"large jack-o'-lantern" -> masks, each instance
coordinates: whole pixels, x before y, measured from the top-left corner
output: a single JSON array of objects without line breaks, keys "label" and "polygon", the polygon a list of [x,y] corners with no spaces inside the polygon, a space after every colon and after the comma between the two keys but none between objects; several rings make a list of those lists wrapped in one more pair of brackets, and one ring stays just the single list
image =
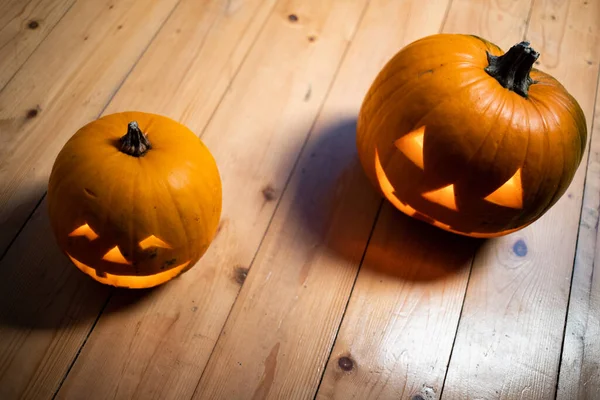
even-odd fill
[{"label": "large jack-o'-lantern", "polygon": [[360,160],[369,178],[390,202],[402,212],[449,231],[475,237],[495,237],[519,230],[541,217],[566,191],[582,159],[587,139],[586,118],[577,102],[558,81],[547,74],[532,68],[539,55],[525,42],[518,43],[505,53],[492,43],[474,36],[454,34],[438,34],[421,39],[406,46],[389,61],[376,78],[364,99],[357,125],[357,143]]},{"label": "large jack-o'-lantern", "polygon": [[48,203],[51,225],[59,246],[79,269],[101,283],[119,287],[147,288],[164,283],[192,267],[206,251],[217,229],[221,210],[221,181],[215,160],[200,139],[184,126],[163,116],[137,112],[124,112],[103,117],[84,126],[67,142],[57,157],[50,176],[48,191]]}]

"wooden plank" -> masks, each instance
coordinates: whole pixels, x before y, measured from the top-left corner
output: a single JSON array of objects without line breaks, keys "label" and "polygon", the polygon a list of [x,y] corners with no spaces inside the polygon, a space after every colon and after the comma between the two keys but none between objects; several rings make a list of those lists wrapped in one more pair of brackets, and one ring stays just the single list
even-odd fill
[{"label": "wooden plank", "polygon": [[600,85],[596,93],[596,100],[586,180],[583,198],[582,216],[580,221],[572,283],[559,377],[557,399],[561,400],[582,399],[596,399],[600,390],[600,370],[599,366],[600,350],[598,338],[600,334],[600,324],[598,318],[600,314],[600,273],[596,270],[600,265],[600,233],[598,229],[600,204],[600,100]]},{"label": "wooden plank", "polygon": [[185,123],[200,135],[222,99],[224,94],[273,9],[276,0],[250,0],[234,1],[214,0],[197,2],[184,0],[170,18],[129,77],[107,107],[103,114],[110,114],[135,107],[139,110],[169,116]]},{"label": "wooden plank", "polygon": [[0,254],[4,253],[9,244],[35,207],[45,191],[52,161],[66,140],[82,125],[97,117],[111,98],[155,34],[179,0],[126,0],[115,3],[110,0],[77,2],[7,85],[0,94],[0,209]]},{"label": "wooden plank", "polygon": [[284,194],[280,204],[195,394],[194,398],[312,398],[316,391],[348,299],[367,240],[381,200],[368,183],[358,163],[355,147],[355,118],[363,97],[374,77],[383,65],[402,45],[440,29],[448,1],[431,2],[374,0],[370,3],[297,167]]},{"label": "wooden plank", "polygon": [[[0,264],[0,332],[0,398],[46,398],[53,395],[93,326],[110,293],[107,287],[97,284],[74,268],[57,249],[47,218],[46,205],[44,200]],[[195,93],[188,103],[208,115],[210,106],[216,108],[219,91],[223,95],[227,87],[229,77],[236,71],[273,6],[274,1],[248,0],[242,4],[218,0],[207,2],[184,0],[170,17],[109,108],[114,110],[127,108],[153,110],[161,106],[156,100],[167,103],[179,94],[166,89],[175,86],[183,79],[194,83],[205,97]],[[133,304],[140,306],[151,292],[147,291],[130,292],[129,304],[114,305],[108,313]],[[152,69],[158,64],[163,65],[166,58],[178,74],[170,75],[161,69]],[[185,107],[168,108],[169,115],[175,118],[184,114]],[[45,154],[45,166],[40,158],[34,168],[47,169],[53,158]],[[200,132],[206,122],[204,117],[191,127]],[[144,15],[140,9],[129,4],[130,13]],[[148,12],[159,13],[145,0],[141,7],[149,7]],[[68,106],[72,100],[60,98]],[[45,134],[44,139],[50,140],[52,135]],[[160,84],[146,84],[162,80]],[[214,68],[202,68],[211,64]]]},{"label": "wooden plank", "polygon": [[441,389],[459,317],[473,252],[480,242],[447,233],[404,216],[386,202],[379,217],[329,361],[317,397],[319,399],[409,399],[437,399]]},{"label": "wooden plank", "polygon": [[[125,307],[135,294],[123,291],[113,297],[88,340],[58,395],[59,398],[190,398],[193,392],[239,291],[240,285],[255,254],[298,155],[322,104],[362,13],[365,2],[340,0],[293,0],[278,3],[215,114],[201,137],[216,157],[223,179],[224,204],[221,228],[213,244],[198,265],[180,278],[157,290],[141,307]],[[203,114],[188,113],[184,122],[193,129]]]},{"label": "wooden plank", "polygon": [[52,397],[78,350],[88,333],[108,294],[108,288],[95,285],[81,273],[77,274],[63,257],[52,239],[50,226],[45,208],[35,213],[28,226],[34,229],[26,229],[23,237],[16,241],[0,265],[2,280],[0,284],[0,355],[0,399],[47,399]]},{"label": "wooden plank", "polygon": [[24,4],[22,0],[13,0],[0,3],[0,91],[35,50],[48,34],[72,6],[76,0],[30,0]]},{"label": "wooden plank", "polygon": [[[529,227],[512,235],[488,242],[477,255],[473,267],[444,391],[444,398],[553,398],[555,394],[559,363],[580,213],[586,163],[583,162],[566,194],[545,216]],[[600,34],[600,2],[574,1],[535,1],[527,37],[541,54],[539,67],[559,79],[582,105],[589,126],[592,120],[600,54],[598,50],[598,38]]]},{"label": "wooden plank", "polygon": [[[439,397],[446,371],[460,314],[473,254],[482,242],[448,233],[408,218],[396,211],[386,202],[379,217],[325,373],[317,398],[347,399],[396,398],[434,399]],[[487,35],[488,39],[502,46],[509,46],[522,37],[531,2],[506,3],[471,1],[453,1],[441,31]]]},{"label": "wooden plank", "polygon": [[445,33],[456,33],[475,32],[480,36],[506,49],[513,45],[515,40],[523,37],[528,23],[529,12],[531,8],[531,1],[500,1],[488,0],[484,1],[462,0],[453,0],[452,9],[457,11],[449,13],[443,29]]}]

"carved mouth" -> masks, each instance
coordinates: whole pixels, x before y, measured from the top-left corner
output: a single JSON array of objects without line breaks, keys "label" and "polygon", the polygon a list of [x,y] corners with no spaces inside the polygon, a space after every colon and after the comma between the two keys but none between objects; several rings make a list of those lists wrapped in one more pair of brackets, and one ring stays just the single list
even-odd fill
[{"label": "carved mouth", "polygon": [[125,287],[134,289],[141,288],[148,288],[156,286],[166,282],[183,272],[190,262],[188,261],[166,271],[151,275],[144,276],[118,275],[106,273],[101,276],[98,274],[96,270],[82,263],[67,253],[67,255],[76,267],[97,281],[106,284],[118,287]]}]

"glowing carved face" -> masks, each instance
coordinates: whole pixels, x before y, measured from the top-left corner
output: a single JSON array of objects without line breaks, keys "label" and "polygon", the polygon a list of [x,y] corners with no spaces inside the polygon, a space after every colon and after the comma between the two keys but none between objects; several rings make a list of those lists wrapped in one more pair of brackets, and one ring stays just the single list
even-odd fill
[{"label": "glowing carved face", "polygon": [[[178,275],[186,269],[190,263],[190,260],[177,265],[168,265],[169,268],[164,271],[155,273],[148,275],[135,275],[134,262],[127,259],[117,244],[107,250],[101,257],[102,262],[93,264],[98,264],[95,268],[79,260],[67,251],[67,254],[70,259],[79,269],[99,282],[120,287],[139,288],[145,288],[155,286],[165,282]],[[153,235],[150,235],[137,243],[140,251],[148,254],[153,258],[159,249],[172,249],[171,245]],[[100,238],[100,235],[93,230],[88,223],[84,223],[73,230],[68,236],[73,241],[77,241],[81,245],[85,245],[78,240],[86,239],[91,245]],[[105,268],[107,263],[112,264],[111,268]]]},{"label": "glowing carved face", "polygon": [[[375,172],[381,189],[387,199],[397,208],[406,214],[422,219],[438,227],[457,233],[466,234],[477,237],[485,237],[498,236],[494,233],[490,234],[483,232],[458,230],[453,228],[453,224],[444,222],[445,218],[456,223],[460,218],[460,214],[470,214],[469,206],[460,206],[457,200],[456,183],[445,184],[430,190],[414,190],[417,186],[413,181],[403,187],[403,181],[399,179],[395,180],[395,186],[391,181],[382,164],[379,153],[376,147],[375,152]],[[499,212],[498,208],[511,212],[519,212],[523,207],[522,167],[519,167],[512,176],[493,191],[477,199],[466,199],[463,203],[479,203],[477,209],[487,211],[485,203],[492,207],[491,212]],[[426,162],[424,148],[426,127],[422,126],[394,141],[393,146],[402,155],[402,159],[406,160],[420,171],[422,181],[426,179],[425,170]],[[502,233],[508,233],[518,229],[511,229]],[[392,163],[396,155],[392,155]],[[397,159],[396,163],[403,163]]]}]

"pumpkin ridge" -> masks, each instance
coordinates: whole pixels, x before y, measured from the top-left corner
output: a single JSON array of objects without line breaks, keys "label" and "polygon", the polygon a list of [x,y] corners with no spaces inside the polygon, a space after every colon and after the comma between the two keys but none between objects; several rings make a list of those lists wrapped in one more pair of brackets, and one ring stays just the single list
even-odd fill
[{"label": "pumpkin ridge", "polygon": [[[544,126],[544,130],[541,150],[542,158],[541,164],[542,168],[542,175],[537,187],[535,193],[534,199],[538,197],[541,189],[543,185],[547,178],[547,172],[545,172],[549,169],[545,166],[548,162],[548,149],[550,148],[550,144],[548,142],[548,135],[549,129],[548,123],[546,119],[536,104],[534,102],[534,108],[540,117],[541,122]],[[540,203],[541,210],[546,208],[546,203]]]},{"label": "pumpkin ridge", "polygon": [[[391,79],[395,77],[399,74],[411,69],[415,66],[409,63],[404,63],[404,65],[397,66],[395,65],[396,61],[401,55],[411,51],[419,51],[418,45],[414,50],[413,48],[416,43],[420,42],[424,42],[424,40],[419,40],[409,45],[401,52],[392,57],[385,63],[382,71],[386,71],[393,68],[393,73],[387,75],[384,79],[375,81],[373,86],[369,88],[367,95],[362,102],[365,103],[370,97],[369,93],[375,93]],[[423,64],[425,60],[428,60],[433,58],[440,57],[440,55],[436,53],[431,53],[427,55],[420,57],[419,61]],[[465,62],[465,60],[454,60],[449,62],[444,62],[442,66],[452,65],[458,62]],[[427,70],[428,66],[423,66],[423,70]],[[407,80],[409,83],[412,79]],[[470,59],[474,59],[472,56]],[[421,70],[417,72],[423,72]]]},{"label": "pumpkin ridge", "polygon": [[[152,202],[154,206],[151,204],[145,204],[144,206],[146,211],[145,212],[152,215],[151,219],[146,219],[152,221],[152,223],[147,225],[149,232],[159,232],[160,222],[159,212],[157,208],[156,204],[160,204],[156,188],[154,179],[152,179],[150,175],[144,174],[140,176],[142,181],[141,186],[146,188],[151,195],[147,196],[148,200]],[[139,246],[140,237],[136,235],[136,246]],[[172,242],[170,245],[173,246]]]},{"label": "pumpkin ridge", "polygon": [[[414,65],[408,64],[404,67],[400,68],[396,67],[394,72],[390,74],[384,79],[377,82],[376,81],[376,85],[369,89],[367,95],[363,101],[363,105],[367,103],[376,92],[384,86],[393,78],[404,72],[413,68]],[[435,67],[434,70],[438,71],[442,68],[456,64],[465,63],[465,67],[473,67],[479,69],[478,67],[464,60],[455,60],[450,62],[446,62],[441,66]],[[415,77],[412,77],[405,82],[390,93],[390,97],[406,85],[414,81]],[[427,70],[427,66],[423,66],[418,72],[417,70],[417,75]],[[421,60],[430,58],[439,57],[436,53],[430,57],[425,57]]]},{"label": "pumpkin ridge", "polygon": [[[102,228],[102,232],[95,231],[100,235],[102,241],[106,243],[105,237],[106,233],[105,227],[109,225],[109,213],[104,210],[109,210],[114,209],[115,205],[116,204],[112,204],[115,200],[113,195],[115,191],[115,187],[118,183],[118,180],[115,179],[110,181],[108,188],[106,192],[106,199],[103,203],[107,205],[107,207],[101,207],[103,211],[103,217],[100,223]],[[106,247],[102,247],[102,252],[105,253],[112,247],[110,246]],[[99,276],[97,268],[91,268],[96,271],[96,275]]]},{"label": "pumpkin ridge", "polygon": [[[77,184],[78,179],[78,175],[82,175],[97,170],[98,166],[91,160],[89,160],[84,157],[83,161],[87,168],[83,169],[80,174],[77,175],[70,172],[70,171],[64,174],[65,178],[63,178],[61,184],[53,186],[56,193],[62,193],[64,189],[63,185],[67,183],[71,186]],[[116,185],[116,180],[111,180],[110,185],[107,190],[97,193],[97,198],[101,203],[105,203],[110,200],[113,185]],[[103,230],[106,225],[106,220],[107,216],[105,213],[103,221],[98,220],[94,228],[95,232],[102,238],[102,236],[99,231],[99,226]],[[69,227],[69,232],[73,229],[70,225]],[[110,161],[104,161],[109,165],[110,165]],[[91,221],[84,221],[89,224]]]},{"label": "pumpkin ridge", "polygon": [[[510,120],[506,124],[506,128],[499,138],[498,143],[492,160],[485,166],[489,169],[491,166],[495,165],[495,161],[497,157],[498,151],[499,151],[508,131],[510,130],[514,117],[514,113],[511,112],[511,116]],[[504,101],[501,107],[498,108],[496,112],[496,122],[504,112],[504,110],[507,105],[509,98],[512,102],[514,112],[515,103],[513,98],[508,96],[503,96]],[[500,228],[505,231],[509,225],[510,227],[510,221],[508,221]],[[495,188],[491,192],[483,196],[484,197],[494,192]],[[490,130],[490,134],[493,129],[493,124]],[[478,153],[478,155],[481,150],[481,146]]]},{"label": "pumpkin ridge", "polygon": [[[522,229],[541,217],[566,191],[586,150],[587,138],[585,117],[575,99],[551,76],[535,69],[533,65],[539,55],[525,40],[505,51],[487,40],[455,34],[431,35],[429,41],[419,41],[396,54],[379,73],[372,84],[360,110],[357,122],[357,144],[360,161],[369,179],[392,205],[410,217],[421,219],[439,228],[468,236],[483,237],[497,237]],[[429,197],[424,195],[439,188],[442,192]]]},{"label": "pumpkin ridge", "polygon": [[[372,97],[380,88],[384,86],[393,78],[397,77],[398,74],[402,73],[411,68],[411,65],[408,64],[404,67],[395,69],[394,72],[388,75],[383,79],[377,81],[375,86],[371,87],[367,92],[365,97],[361,103],[367,105],[365,104],[369,103]],[[404,85],[411,80],[407,80],[402,86]],[[392,61],[390,59],[390,64]]]},{"label": "pumpkin ridge", "polygon": [[[410,80],[406,80],[408,81],[396,88],[387,97],[388,101],[394,103],[404,101],[405,98],[411,96],[414,92],[422,89],[420,86],[416,85],[416,87],[409,91],[401,93],[399,100],[393,97],[406,85],[413,82]],[[379,118],[385,110],[385,107],[380,107],[372,113],[372,116],[370,122],[377,121],[381,124],[385,123],[386,118]],[[418,128],[424,119],[434,110],[439,106],[447,101],[453,100],[453,96],[449,96],[442,100],[427,112],[425,116],[421,118],[417,124],[413,124]],[[472,84],[480,82],[489,78],[488,76],[483,76],[485,77],[475,79],[463,85],[457,90],[461,90],[466,88]],[[372,131],[373,128],[369,122],[365,127],[366,131]],[[394,112],[394,109],[388,111],[385,115],[386,116],[390,113]],[[364,112],[369,111],[366,108]],[[472,67],[470,64],[468,68]],[[378,126],[375,131],[379,129]],[[417,129],[414,126],[413,129]]]},{"label": "pumpkin ridge", "polygon": [[522,197],[522,202],[523,206],[518,214],[513,220],[521,217],[526,209],[527,209],[525,201],[525,191],[526,185],[523,183],[525,179],[525,167],[528,156],[531,140],[532,130],[530,122],[530,113],[528,109],[525,114],[527,121],[526,127],[528,127],[527,140],[525,147],[524,155],[522,160],[520,163],[521,167],[521,175]]},{"label": "pumpkin ridge", "polygon": [[[172,209],[176,210],[179,218],[177,218],[178,224],[180,229],[185,233],[185,238],[187,242],[187,233],[184,226],[183,222],[181,218],[181,214],[180,210],[176,206],[175,201],[172,194],[170,189],[170,185],[162,179],[159,180],[151,179],[148,181],[152,182],[152,187],[153,193],[164,192],[168,193],[169,202]],[[162,174],[155,165],[151,165],[152,170],[150,176],[159,176]],[[167,198],[167,196],[162,196],[161,200]],[[157,219],[157,223],[160,224],[161,221]],[[166,207],[166,204],[162,204],[163,207]],[[170,244],[173,245],[173,243]]]},{"label": "pumpkin ridge", "polygon": [[529,148],[531,139],[531,126],[529,123],[530,120],[529,115],[529,111],[524,113],[527,120],[527,124],[526,125],[528,129],[527,138],[527,142],[525,146],[525,150],[523,154],[523,159],[518,163],[517,172],[520,167],[521,171],[521,197],[522,207],[518,211],[503,227],[504,230],[514,229],[515,220],[518,227],[518,222],[522,217],[525,213],[527,209],[525,202],[525,193],[526,187],[524,183],[525,167],[526,161],[528,157]]},{"label": "pumpkin ridge", "polygon": [[[472,153],[468,159],[465,164],[466,169],[480,151],[485,142],[493,130],[493,123],[492,126],[488,132],[484,137],[478,147],[476,151]],[[425,119],[440,106],[449,101],[454,99],[451,97],[443,100],[427,112],[427,113],[416,125],[415,129],[425,124]],[[457,90],[461,91],[468,89],[476,83],[480,82],[488,78],[486,77],[479,80],[473,81]],[[461,178],[465,176],[465,169],[454,181],[455,188]],[[496,113],[496,121],[501,113],[500,106]],[[495,101],[490,101],[485,111],[487,111],[491,105]],[[506,102],[506,98],[502,106],[502,109]]]},{"label": "pumpkin ridge", "polygon": [[475,85],[484,81],[489,77],[485,76],[483,77],[478,77],[456,88],[456,94],[448,96],[441,100],[427,111],[425,115],[421,117],[421,119],[414,125],[416,125],[415,129],[423,125],[425,120],[440,107],[451,101],[455,100],[459,93],[470,88]]},{"label": "pumpkin ridge", "polygon": [[[505,138],[512,125],[514,118],[514,112],[510,112],[510,120],[506,124],[506,128],[499,138],[493,157],[486,167],[490,168],[490,166],[492,167],[497,163],[495,163],[498,153]],[[502,107],[498,112],[498,116],[502,115],[505,108],[508,102],[509,97],[512,103],[512,111],[514,111],[515,105],[514,98],[506,96],[505,95],[504,100],[505,100]],[[502,230],[505,230],[510,223],[511,222],[507,222],[502,226]],[[490,193],[494,193],[493,189]]]},{"label": "pumpkin ridge", "polygon": [[131,266],[134,270],[134,274],[137,275],[137,265],[133,263],[135,254],[137,249],[138,227],[136,219],[137,214],[136,209],[138,204],[136,192],[138,187],[139,177],[139,172],[136,167],[131,172],[128,180],[130,187],[130,194],[129,201],[131,209],[128,219],[128,236],[129,240],[128,247],[129,260],[133,262]]},{"label": "pumpkin ridge", "polygon": [[[406,86],[412,83],[412,79],[408,79],[393,90],[388,96],[389,99],[396,94],[402,89]],[[399,73],[405,71],[402,69],[387,77],[383,82],[387,82],[398,75]],[[369,91],[369,99],[378,92],[380,88],[384,86],[383,84],[374,89]],[[364,112],[369,112],[369,106],[371,103],[366,101],[363,103],[365,108]],[[381,106],[375,112],[374,116],[381,110]],[[367,128],[369,127],[367,124]]]},{"label": "pumpkin ridge", "polygon": [[[539,195],[540,188],[544,185],[547,175],[547,162],[552,159],[547,157],[547,153],[551,145],[548,143],[549,137],[550,128],[548,123],[546,119],[545,113],[542,113],[539,107],[543,105],[541,101],[537,100],[537,101],[531,103],[539,115],[544,126],[544,133],[543,137],[544,141],[544,145],[542,148],[543,159],[542,166],[546,168],[542,168],[542,177],[536,191],[535,198]],[[540,209],[545,210],[551,202],[554,196],[547,196],[547,201],[540,203]],[[564,150],[563,155],[564,157]],[[562,180],[562,174],[561,177]]]},{"label": "pumpkin ridge", "polygon": [[[214,158],[196,135],[177,121],[159,115],[133,111],[126,111],[101,117],[78,129],[63,146],[56,158],[49,178],[47,199],[51,227],[62,253],[66,253],[78,269],[98,282],[119,287],[147,288],[162,284],[182,273],[202,257],[214,237],[221,209],[221,181]],[[159,146],[146,157],[133,157],[122,152],[118,143],[129,121],[138,121],[144,129],[152,125],[153,132],[143,132]],[[139,144],[134,137],[128,145],[132,149]],[[201,221],[201,214],[210,216]],[[163,274],[160,267],[168,270]]]},{"label": "pumpkin ridge", "polygon": [[[481,141],[477,149],[473,153],[470,157],[465,164],[465,172],[461,175],[455,180],[455,185],[458,185],[460,181],[465,175],[469,168],[468,168],[473,161],[480,153],[483,147],[495,128],[495,124],[499,119],[506,104],[506,95],[504,98],[504,102],[496,109],[495,114],[495,118],[494,123],[492,123],[490,128],[486,134]],[[485,113],[489,110],[490,106],[489,105],[483,113]],[[490,105],[496,102],[492,100],[490,101]]]},{"label": "pumpkin ridge", "polygon": [[[512,105],[512,109],[510,114],[510,118],[507,122],[506,124],[506,128],[499,139],[497,147],[496,146],[496,151],[492,160],[491,165],[495,164],[498,152],[502,146],[501,146],[506,137],[507,133],[511,130],[515,116],[514,110],[515,108],[515,100],[513,97],[507,96],[505,97],[511,100],[510,101]],[[505,106],[507,102],[505,102],[502,111],[503,111]],[[502,114],[502,112],[499,113]]]},{"label": "pumpkin ridge", "polygon": [[[158,192],[159,184],[163,188],[159,191],[163,193],[166,192],[170,201],[171,205],[171,209],[176,211],[178,216],[177,219],[180,231],[183,232],[184,239],[184,243],[186,243],[185,253],[189,255],[191,252],[189,246],[189,234],[184,223],[183,217],[180,209],[171,190],[171,188],[167,181],[163,180],[155,180],[151,179],[154,185],[152,190],[156,193]],[[151,176],[161,176],[161,171],[157,170],[156,165],[151,165],[152,171]],[[182,263],[179,261],[189,261],[191,260],[178,260],[172,267],[174,267]],[[172,268],[167,268],[160,271],[166,271],[172,269]],[[161,221],[157,219],[157,224]],[[170,244],[175,247],[173,243]]]},{"label": "pumpkin ridge", "polygon": [[[566,148],[566,142],[563,129],[557,129],[560,135],[561,139],[561,146],[563,158],[563,168],[562,166],[560,177],[557,182],[557,186],[551,199],[547,207],[552,206],[557,200],[558,202],[558,197],[562,195],[561,191],[562,183],[565,178],[565,172],[569,169],[567,168],[568,158]],[[552,116],[555,121],[556,126],[561,126],[560,121],[557,120],[555,114],[551,113]],[[548,106],[542,102],[538,102],[538,104],[548,109]],[[566,192],[566,187],[564,189]]]},{"label": "pumpkin ridge", "polygon": [[[172,203],[179,217],[178,220],[182,228],[182,231],[184,235],[184,241],[186,244],[186,251],[189,255],[191,252],[189,238],[190,236],[185,223],[184,225],[184,219],[179,205],[175,199],[175,197],[172,192],[172,189],[170,185],[166,185],[166,192],[168,193]],[[182,260],[178,260],[179,263]]]},{"label": "pumpkin ridge", "polygon": [[580,135],[580,140],[581,146],[580,154],[580,159],[585,151],[585,147],[587,144],[587,140],[588,136],[587,131],[587,123],[585,119],[585,115],[582,110],[576,102],[574,98],[567,92],[559,94],[559,96],[555,96],[554,100],[563,108],[563,111],[568,111],[576,125],[584,131],[585,135]]}]

